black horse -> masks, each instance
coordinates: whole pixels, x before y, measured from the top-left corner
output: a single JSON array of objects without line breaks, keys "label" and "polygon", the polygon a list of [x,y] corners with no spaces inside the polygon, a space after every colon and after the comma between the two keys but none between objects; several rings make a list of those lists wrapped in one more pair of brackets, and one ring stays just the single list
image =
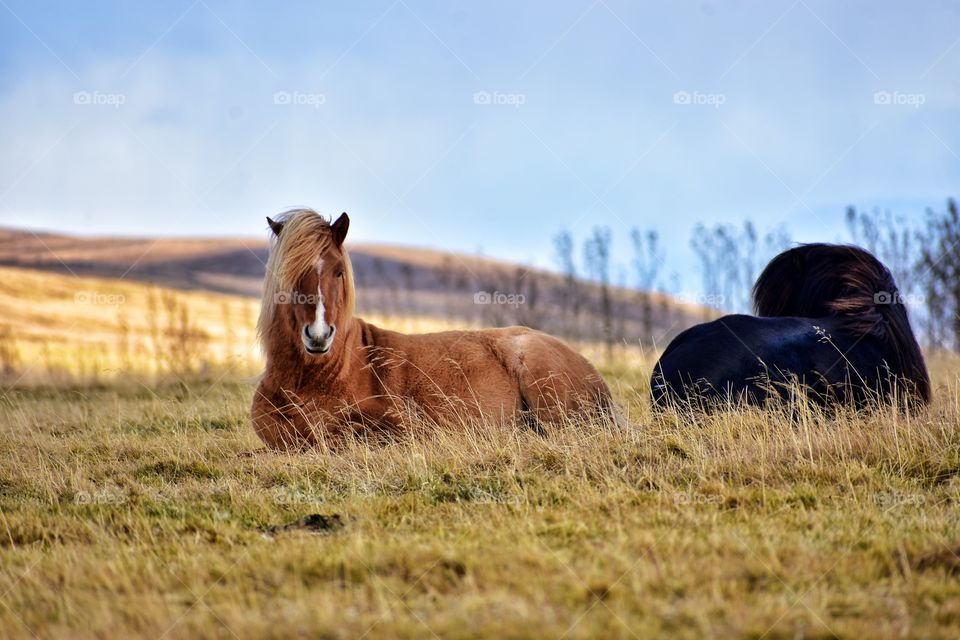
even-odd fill
[{"label": "black horse", "polygon": [[653,406],[695,403],[705,409],[720,402],[762,404],[771,399],[786,399],[799,382],[813,402],[823,405],[852,402],[858,406],[872,399],[891,400],[896,392],[910,406],[930,402],[931,386],[924,359],[910,326],[907,312],[890,271],[867,250],[850,245],[806,244],[785,251],[769,262],[752,289],[756,316],[730,315],[684,330],[668,346],[655,367],[651,382]]}]

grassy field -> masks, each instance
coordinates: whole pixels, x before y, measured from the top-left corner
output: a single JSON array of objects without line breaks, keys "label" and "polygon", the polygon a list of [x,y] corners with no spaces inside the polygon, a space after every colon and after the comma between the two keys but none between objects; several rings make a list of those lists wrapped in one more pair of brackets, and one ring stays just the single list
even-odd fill
[{"label": "grassy field", "polygon": [[646,407],[648,362],[636,361],[604,372],[629,412],[634,428],[618,433],[598,425],[574,425],[540,436],[525,430],[484,430],[417,435],[384,447],[356,445],[340,453],[279,454],[265,451],[247,423],[252,384],[244,380],[140,384],[130,379],[92,384],[4,388],[0,394],[0,633],[9,637],[494,637],[957,637],[960,633],[960,413],[957,361],[936,361],[937,401],[927,413],[913,417],[891,414],[825,416],[804,410],[792,419],[768,411],[719,415],[688,424],[670,416],[655,418]]}]

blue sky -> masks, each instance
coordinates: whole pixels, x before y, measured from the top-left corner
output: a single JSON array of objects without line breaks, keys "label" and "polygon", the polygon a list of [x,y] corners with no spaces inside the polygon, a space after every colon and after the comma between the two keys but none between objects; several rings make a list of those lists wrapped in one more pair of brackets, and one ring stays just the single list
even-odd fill
[{"label": "blue sky", "polygon": [[845,206],[888,207],[912,217],[958,193],[960,182],[960,4],[953,2],[819,2],[815,0],[643,3],[606,0],[567,2],[419,2],[411,0],[354,3],[181,1],[157,2],[0,1],[0,224],[93,234],[252,235],[264,233],[264,215],[305,204],[327,213],[351,212],[353,240],[410,244],[473,252],[550,266],[554,232],[570,227],[580,239],[596,224],[613,228],[618,262],[629,262],[629,227],[658,228],[665,240],[669,269],[687,273],[694,263],[688,243],[693,224],[754,220],[762,230],[785,224],[797,240],[835,240],[843,237]]}]

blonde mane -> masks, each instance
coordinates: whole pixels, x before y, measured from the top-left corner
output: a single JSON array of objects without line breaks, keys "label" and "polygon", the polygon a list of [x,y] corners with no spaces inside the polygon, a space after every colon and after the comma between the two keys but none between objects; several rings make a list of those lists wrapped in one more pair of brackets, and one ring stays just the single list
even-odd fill
[{"label": "blonde mane", "polygon": [[[311,209],[294,209],[281,214],[276,220],[283,225],[280,235],[271,233],[269,254],[263,288],[263,297],[257,327],[257,332],[262,348],[266,348],[264,341],[267,333],[274,320],[279,294],[290,294],[297,283],[309,270],[316,268],[317,260],[331,248],[333,241],[330,221]],[[351,262],[345,247],[341,247],[344,260],[344,276],[346,283],[345,307],[341,323],[346,324],[352,316],[355,308],[355,292]]]}]

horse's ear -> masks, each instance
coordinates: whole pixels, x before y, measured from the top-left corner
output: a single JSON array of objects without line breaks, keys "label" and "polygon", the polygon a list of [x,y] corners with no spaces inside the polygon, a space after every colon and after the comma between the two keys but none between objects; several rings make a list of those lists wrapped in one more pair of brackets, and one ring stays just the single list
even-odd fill
[{"label": "horse's ear", "polygon": [[349,218],[346,211],[339,216],[337,220],[332,223],[331,228],[334,240],[338,247],[343,244],[349,228]]},{"label": "horse's ear", "polygon": [[283,222],[278,222],[273,220],[268,216],[266,219],[270,228],[276,236],[279,236],[282,230],[283,226]]}]

